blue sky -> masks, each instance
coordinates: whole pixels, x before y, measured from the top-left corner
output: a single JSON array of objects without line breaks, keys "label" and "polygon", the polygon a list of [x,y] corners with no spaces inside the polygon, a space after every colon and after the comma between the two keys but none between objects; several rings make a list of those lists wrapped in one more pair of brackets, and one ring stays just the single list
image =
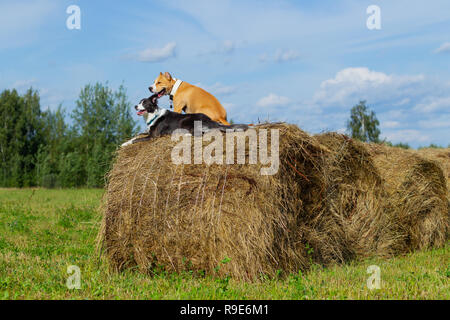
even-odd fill
[{"label": "blue sky", "polygon": [[[55,108],[60,102],[70,112],[82,86],[88,83],[108,81],[114,89],[123,82],[133,103],[148,95],[148,87],[160,71],[168,71],[175,77],[200,86],[217,96],[235,122],[252,123],[262,120],[291,122],[312,133],[331,130],[343,132],[352,106],[363,98],[376,113],[381,123],[382,137],[394,142],[406,142],[415,147],[434,143],[446,146],[450,143],[450,0],[366,1],[362,0],[326,1],[226,1],[114,1],[51,1],[47,0],[23,1],[0,1],[0,89],[16,88],[22,91],[31,86],[39,90],[43,107]],[[68,5],[79,5],[81,12],[81,30],[69,30],[66,26]],[[368,5],[378,5],[381,10],[381,30],[369,30],[366,25]],[[168,107],[168,98],[162,98],[159,105]]]}]

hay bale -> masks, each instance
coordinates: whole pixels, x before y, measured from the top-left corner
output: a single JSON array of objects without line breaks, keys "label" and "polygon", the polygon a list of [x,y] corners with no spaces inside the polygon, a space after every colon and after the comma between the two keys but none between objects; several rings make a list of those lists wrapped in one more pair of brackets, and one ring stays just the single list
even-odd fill
[{"label": "hay bale", "polygon": [[[168,136],[133,145],[119,150],[116,162],[109,175],[102,235],[105,251],[114,268],[118,270],[136,265],[145,272],[156,266],[161,266],[169,271],[180,271],[188,268],[214,273],[219,266],[218,274],[229,274],[242,279],[255,279],[262,273],[275,276],[277,270],[294,271],[306,268],[310,263],[304,242],[298,240],[300,216],[306,214],[305,208],[312,205],[319,191],[317,187],[321,185],[320,167],[319,162],[324,151],[315,140],[295,126],[281,124],[260,126],[256,129],[280,129],[279,145],[280,167],[277,174],[265,176],[260,175],[261,164],[206,165],[202,164],[175,165],[170,160],[171,151],[175,144]],[[227,263],[220,263],[227,258],[232,259]]]},{"label": "hay bale", "polygon": [[315,136],[319,142],[331,151],[326,156],[323,166],[326,190],[325,203],[325,212],[330,218],[337,219],[342,231],[342,237],[346,237],[347,249],[353,257],[366,258],[371,256],[388,257],[396,253],[398,244],[401,239],[394,226],[395,222],[393,216],[386,214],[385,203],[386,194],[384,188],[383,182],[364,143],[351,139],[345,135],[336,133],[323,133]]},{"label": "hay bale", "polygon": [[449,207],[446,182],[442,169],[437,162],[423,158],[413,151],[378,145],[370,145],[369,147],[373,156],[374,162],[385,182],[385,188],[388,194],[386,201],[388,205],[387,211],[392,212],[397,221],[398,232],[402,234],[404,238],[402,251],[405,252],[417,249],[427,249],[444,245],[448,236],[449,220]]},{"label": "hay bale", "polygon": [[[309,135],[292,124],[266,124],[255,127],[258,133],[268,129],[279,129],[279,171],[274,175],[261,175],[262,164],[173,164],[170,154],[177,143],[167,136],[119,149],[113,169],[109,172],[102,227],[98,235],[112,268],[119,270],[134,266],[147,273],[158,267],[170,272],[186,270],[202,271],[215,275],[231,275],[237,279],[256,280],[262,273],[274,277],[281,269],[285,274],[307,269],[314,263],[325,265],[371,256],[390,256],[410,249],[441,245],[448,226],[448,207],[443,204],[442,195],[446,190],[442,182],[442,171],[431,162],[409,158],[404,164],[404,155],[392,159],[393,153],[382,147],[378,150],[339,134]],[[225,143],[221,154],[215,155],[225,161],[227,147]],[[251,152],[246,144],[246,161]],[[269,149],[272,144],[269,133]],[[203,140],[203,147],[209,144]]]},{"label": "hay bale", "polygon": [[450,148],[423,148],[416,151],[421,156],[427,159],[436,161],[440,164],[446,178],[447,182],[448,197],[450,201]]}]

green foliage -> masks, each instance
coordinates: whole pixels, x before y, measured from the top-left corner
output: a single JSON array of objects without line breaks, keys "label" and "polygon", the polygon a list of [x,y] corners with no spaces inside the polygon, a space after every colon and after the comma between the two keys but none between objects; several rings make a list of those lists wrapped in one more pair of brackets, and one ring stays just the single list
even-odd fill
[{"label": "green foliage", "polygon": [[405,149],[409,149],[412,148],[408,145],[410,144],[404,143],[400,143],[394,144],[388,141],[383,143],[387,145],[388,146],[395,147]]},{"label": "green foliage", "polygon": [[115,149],[122,142],[136,133],[136,125],[130,114],[130,105],[124,87],[120,86],[117,91],[113,91],[105,84],[96,83],[95,85],[86,85],[81,91],[71,116],[74,125],[69,126],[66,121],[66,113],[61,105],[54,111],[41,111],[38,92],[30,88],[22,97],[16,90],[4,90],[0,96],[0,186],[7,187],[24,187],[37,185],[49,188],[62,187],[78,187],[82,186],[95,187],[103,187],[105,174],[109,169]]},{"label": "green foliage", "polygon": [[84,164],[84,171],[82,175],[84,179],[83,184],[89,187],[99,187],[104,185],[104,175],[108,171],[114,152],[119,144],[136,132],[135,125],[129,111],[131,106],[127,99],[126,92],[123,86],[119,87],[118,91],[114,92],[106,85],[98,84],[92,85],[86,85],[81,91],[79,98],[76,102],[76,107],[72,115],[74,122],[74,128],[76,133],[77,149],[78,154],[81,160]]},{"label": "green foliage", "polygon": [[93,216],[92,209],[87,207],[85,208],[77,208],[72,204],[69,208],[56,209],[56,213],[58,217],[58,225],[59,225],[65,228],[71,228],[77,225],[78,223],[91,220]]},{"label": "green foliage", "polygon": [[[431,143],[429,146],[423,146],[418,148],[418,149],[431,148],[437,149],[444,148],[444,147]],[[450,145],[449,146],[450,148]]]},{"label": "green foliage", "polygon": [[393,146],[396,147],[404,149],[410,149],[410,148],[409,144],[405,143],[398,143]]},{"label": "green foliage", "polygon": [[347,123],[347,128],[351,134],[351,138],[357,139],[364,142],[379,142],[379,136],[380,132],[379,128],[379,122],[374,112],[369,110],[366,105],[366,101],[361,101],[351,109],[350,119]]},{"label": "green foliage", "polygon": [[42,115],[40,109],[38,93],[31,88],[21,97],[16,90],[4,90],[0,95],[0,181],[0,185],[12,187],[24,187],[31,186],[36,184],[35,163],[35,156],[43,139],[42,130]]},{"label": "green foliage", "polygon": [[[319,268],[275,278],[264,277],[254,282],[245,282],[226,276],[205,275],[199,276],[191,272],[169,273],[159,266],[161,272],[150,275],[134,270],[127,270],[123,272],[112,272],[108,267],[108,261],[96,251],[96,236],[100,227],[101,211],[97,210],[104,191],[97,189],[32,190],[28,189],[0,189],[0,299],[51,299],[146,299],[201,299],[245,299],[256,300],[279,299],[400,299],[404,300],[419,299],[431,299],[450,300],[448,286],[450,275],[449,255],[450,251],[450,242],[445,247],[429,250],[422,250],[389,259],[376,258]],[[371,264],[381,267],[381,290],[369,290],[366,285],[369,275],[366,270]],[[68,289],[65,284],[68,277],[67,267],[71,265],[79,266],[81,273],[81,289]],[[225,256],[218,264],[222,266],[231,260]]]}]

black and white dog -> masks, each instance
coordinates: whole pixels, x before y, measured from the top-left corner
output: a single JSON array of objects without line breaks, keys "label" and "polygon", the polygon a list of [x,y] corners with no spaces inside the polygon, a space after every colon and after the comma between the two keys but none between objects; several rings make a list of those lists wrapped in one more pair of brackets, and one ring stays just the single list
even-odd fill
[{"label": "black and white dog", "polygon": [[225,133],[227,129],[238,130],[244,130],[248,129],[248,126],[243,124],[236,124],[228,126],[219,123],[212,120],[207,116],[201,113],[187,114],[183,114],[174,112],[164,109],[158,107],[158,94],[154,94],[148,98],[142,99],[139,104],[135,106],[138,116],[144,116],[147,126],[147,131],[139,135],[147,135],[144,137],[136,137],[122,144],[122,147],[135,143],[148,140],[152,138],[171,134],[178,129],[186,129],[190,134],[194,135],[194,121],[201,121],[202,134],[212,130],[219,130]]}]

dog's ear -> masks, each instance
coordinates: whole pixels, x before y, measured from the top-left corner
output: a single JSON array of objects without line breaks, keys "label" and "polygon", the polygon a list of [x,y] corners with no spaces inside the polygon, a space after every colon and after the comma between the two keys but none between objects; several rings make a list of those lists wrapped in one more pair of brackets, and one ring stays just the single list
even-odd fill
[{"label": "dog's ear", "polygon": [[162,72],[160,72],[160,76],[162,76]]},{"label": "dog's ear", "polygon": [[171,73],[165,72],[164,75],[167,79],[168,80],[172,80],[172,76],[169,74]]},{"label": "dog's ear", "polygon": [[150,99],[152,103],[152,104],[157,105],[157,98],[158,100],[157,94],[155,94],[151,96]]}]

